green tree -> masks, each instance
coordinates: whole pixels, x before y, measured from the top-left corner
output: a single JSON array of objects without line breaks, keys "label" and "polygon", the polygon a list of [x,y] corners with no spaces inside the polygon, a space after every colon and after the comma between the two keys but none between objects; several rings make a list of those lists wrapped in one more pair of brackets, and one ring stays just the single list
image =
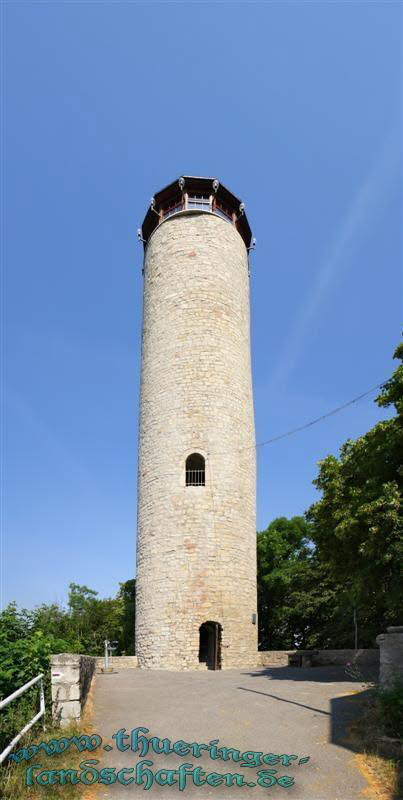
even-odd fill
[{"label": "green tree", "polygon": [[122,617],[121,650],[128,655],[135,655],[135,601],[136,583],[135,579],[131,579],[118,585],[120,585],[118,596],[122,604]]},{"label": "green tree", "polygon": [[35,613],[27,611],[26,609],[18,610],[15,603],[10,603],[0,614],[0,695],[6,696],[41,672],[46,671],[49,666],[49,656],[53,653],[69,651],[71,644],[70,640],[62,638],[56,629],[52,631],[39,630],[35,626]]},{"label": "green tree", "polygon": [[40,631],[45,635],[57,636],[60,639],[65,640],[68,644],[68,652],[80,652],[80,642],[73,627],[71,616],[68,611],[56,603],[50,604],[41,604],[29,612],[32,630],[36,631]]},{"label": "green tree", "polygon": [[[0,697],[6,697],[40,673],[45,675],[46,708],[50,708],[50,655],[63,652],[82,653],[101,656],[104,652],[103,639],[118,640],[117,655],[123,650],[129,654],[134,651],[135,580],[121,584],[116,598],[99,599],[97,592],[85,586],[71,583],[69,589],[68,609],[64,609],[56,604],[43,604],[30,611],[23,609],[19,610],[14,602],[8,605],[0,615]],[[2,713],[2,730],[0,736],[0,751],[38,710],[38,686],[34,686],[20,698],[10,704]]]},{"label": "green tree", "polygon": [[266,530],[257,535],[257,571],[259,626],[259,644],[261,649],[285,649],[292,648],[299,644],[305,645],[305,633],[298,593],[302,591],[309,577],[311,566],[310,525],[303,517],[294,517],[289,520],[283,516],[272,521]]},{"label": "green tree", "polygon": [[71,624],[73,632],[80,644],[80,651],[89,655],[103,655],[103,643],[105,639],[116,640],[120,644],[116,654],[120,653],[122,638],[122,626],[123,604],[121,597],[100,599],[97,592],[86,587],[71,582],[68,602]]},{"label": "green tree", "polygon": [[[321,499],[310,507],[306,516],[312,527],[312,537],[316,545],[319,559],[328,566],[334,580],[347,586],[356,605],[366,620],[364,637],[360,640],[361,647],[373,644],[376,635],[388,625],[398,622],[402,599],[400,566],[403,560],[402,486],[403,418],[403,364],[399,366],[376,399],[377,404],[386,408],[394,404],[397,414],[392,418],[380,422],[364,435],[355,440],[349,440],[341,447],[339,459],[332,455],[319,462],[319,474],[314,483],[322,493]],[[394,353],[395,358],[403,359],[403,344]]]},{"label": "green tree", "polygon": [[354,611],[362,629],[368,626],[368,611],[358,607],[350,583],[336,580],[327,563],[319,557],[311,539],[313,528],[302,516],[290,519],[278,518],[272,521],[266,530],[258,534],[257,541],[258,606],[259,616],[259,649],[277,649],[352,648],[355,643]]}]

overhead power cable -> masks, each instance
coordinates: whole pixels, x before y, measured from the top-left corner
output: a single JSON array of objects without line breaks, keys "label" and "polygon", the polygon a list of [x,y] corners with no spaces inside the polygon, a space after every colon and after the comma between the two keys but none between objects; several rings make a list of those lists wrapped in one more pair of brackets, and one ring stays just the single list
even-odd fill
[{"label": "overhead power cable", "polygon": [[292,435],[314,425],[323,420],[333,415],[359,401],[376,390],[382,388],[385,383],[385,381],[374,386],[370,389],[349,401],[341,405],[321,416],[311,421],[272,438],[258,443],[254,446],[261,447]]},{"label": "overhead power cable", "polygon": [[[360,395],[313,420],[267,440],[257,443],[251,447],[248,446],[239,448],[239,450],[243,450],[256,449],[275,442],[308,428],[358,402],[376,390],[380,389],[385,385],[387,381],[377,384]],[[177,474],[177,472],[170,472],[159,474],[159,476],[155,475],[154,478],[172,476]],[[223,451],[213,451],[213,454],[209,448],[208,456],[215,455],[222,453],[227,453],[227,450]]]}]

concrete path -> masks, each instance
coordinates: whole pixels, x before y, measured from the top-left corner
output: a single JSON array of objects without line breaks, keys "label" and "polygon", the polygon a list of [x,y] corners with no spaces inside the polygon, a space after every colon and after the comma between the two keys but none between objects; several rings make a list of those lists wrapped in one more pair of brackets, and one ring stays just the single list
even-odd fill
[{"label": "concrete path", "polygon": [[[216,785],[195,786],[189,774],[184,791],[179,791],[178,784],[160,786],[155,782],[144,795],[144,784],[98,786],[96,800],[132,798],[215,798],[219,800],[253,799],[260,800],[268,796],[298,800],[356,800],[367,784],[354,764],[347,738],[347,728],[367,694],[364,684],[348,679],[342,667],[317,667],[308,669],[290,668],[256,668],[215,672],[182,672],[126,670],[110,675],[97,674],[94,695],[93,727],[102,737],[104,746],[109,742],[114,749],[82,756],[101,759],[101,766],[134,768],[142,760],[152,761],[151,771],[176,770],[183,762],[203,769],[202,780],[208,773],[244,775],[246,786],[228,785],[217,777],[209,779]],[[157,754],[151,750],[141,758],[140,752],[119,752],[111,735],[123,727],[127,733],[140,726],[148,728],[147,737],[169,738],[172,744],[179,740],[189,743],[206,743],[219,738],[218,747],[234,748],[240,751],[259,751],[264,754],[299,756],[290,765],[267,763],[248,768],[233,760],[214,759],[207,752],[198,757],[193,753]],[[275,777],[288,776],[294,778],[294,785],[288,788],[277,784],[270,788],[257,784],[258,770],[276,769]],[[299,764],[299,759],[308,756],[310,761]],[[135,773],[124,773],[123,778],[128,779]],[[171,781],[179,776],[171,774]],[[161,775],[166,780],[169,773]]]}]

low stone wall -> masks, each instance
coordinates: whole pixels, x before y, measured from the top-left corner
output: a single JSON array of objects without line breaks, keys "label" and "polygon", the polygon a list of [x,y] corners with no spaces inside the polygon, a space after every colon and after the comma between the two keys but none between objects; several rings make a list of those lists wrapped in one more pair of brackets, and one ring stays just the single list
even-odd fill
[{"label": "low stone wall", "polygon": [[301,651],[295,650],[267,651],[261,651],[258,653],[259,665],[276,667],[289,665],[289,656],[293,656],[299,654],[311,655],[311,660],[312,666],[322,666],[339,665],[344,666],[349,662],[358,667],[377,667],[379,664],[379,649],[361,649],[357,650],[351,649],[337,649],[333,650],[314,650],[310,651],[306,650]]},{"label": "low stone wall", "polygon": [[365,666],[372,667],[379,666],[379,648],[368,649],[360,649],[356,650],[352,649],[320,650],[316,651],[312,662],[316,666],[339,665],[344,666],[349,662],[353,665],[358,667]]},{"label": "low stone wall", "polygon": [[262,651],[258,652],[258,666],[273,666],[277,667],[288,666],[288,656],[293,654],[297,651],[293,650],[282,650],[278,651]]},{"label": "low stone wall", "polygon": [[386,689],[392,688],[398,682],[403,682],[403,625],[396,627],[387,627],[387,634],[380,634],[376,640],[380,648],[380,682],[381,688]]},{"label": "low stone wall", "polygon": [[[138,661],[137,656],[112,656],[109,660],[109,665],[115,670],[133,668],[138,668]],[[104,657],[95,657],[96,669],[99,671],[104,667]]]},{"label": "low stone wall", "polygon": [[52,711],[53,719],[63,727],[71,722],[80,720],[96,665],[96,657],[74,654],[64,653],[51,656],[51,677]]}]

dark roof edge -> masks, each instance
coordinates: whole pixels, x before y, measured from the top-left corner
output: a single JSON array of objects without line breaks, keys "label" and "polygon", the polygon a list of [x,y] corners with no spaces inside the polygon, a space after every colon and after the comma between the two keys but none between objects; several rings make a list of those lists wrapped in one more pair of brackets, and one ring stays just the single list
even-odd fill
[{"label": "dark roof edge", "polygon": [[239,215],[236,224],[237,229],[244,241],[247,248],[249,248],[251,243],[252,233],[244,209],[244,205],[241,200],[215,178],[211,177],[193,176],[184,175],[156,192],[145,216],[142,226],[142,235],[145,245],[149,237],[153,231],[159,224],[158,215],[153,205],[159,206],[187,189],[202,192],[207,192],[216,194],[225,204]]}]

